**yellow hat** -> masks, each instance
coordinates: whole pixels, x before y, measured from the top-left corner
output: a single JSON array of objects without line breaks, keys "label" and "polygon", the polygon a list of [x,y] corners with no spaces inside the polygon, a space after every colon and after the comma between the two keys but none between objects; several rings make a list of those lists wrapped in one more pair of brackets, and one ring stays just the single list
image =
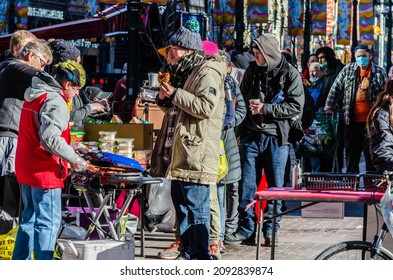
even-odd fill
[{"label": "yellow hat", "polygon": [[156,51],[159,53],[159,54],[165,57],[166,57],[168,48],[170,47],[168,46],[160,48]]}]

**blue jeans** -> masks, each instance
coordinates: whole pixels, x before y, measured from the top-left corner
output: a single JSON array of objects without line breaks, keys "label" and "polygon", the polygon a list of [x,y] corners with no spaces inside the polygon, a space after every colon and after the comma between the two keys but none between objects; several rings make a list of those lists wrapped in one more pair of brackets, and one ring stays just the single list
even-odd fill
[{"label": "blue jeans", "polygon": [[239,182],[236,182],[232,183],[226,184],[226,190],[225,188],[226,198],[226,203],[227,201],[226,210],[225,230],[225,234],[230,233],[236,232],[236,230],[238,226],[239,215],[238,211],[239,201]]},{"label": "blue jeans", "polygon": [[210,230],[210,187],[211,186],[174,180],[173,179],[171,189],[171,195],[176,213],[180,231],[180,236],[183,249],[182,254],[188,258],[193,259],[202,259],[207,260],[211,259],[209,252],[210,250],[209,244]]},{"label": "blue jeans", "polygon": [[[268,188],[273,187],[284,187],[285,169],[289,152],[289,145],[279,146],[277,137],[258,132],[250,132],[241,140],[240,149],[240,155],[242,167],[242,182],[239,191],[240,196],[239,213],[239,227],[236,231],[246,238],[253,237],[255,229],[256,219],[253,206],[245,211],[246,206],[254,200],[254,196],[262,176],[262,171],[265,171]],[[264,211],[264,218],[271,218],[273,210],[273,201],[268,201]],[[263,222],[263,235],[270,235],[272,232],[272,220]],[[282,203],[280,199],[277,203],[277,212],[280,213]],[[279,225],[281,217],[276,218],[278,231]]]},{"label": "blue jeans", "polygon": [[226,199],[225,190],[226,186],[223,184],[219,184],[218,182],[217,187],[217,194],[220,212],[220,232],[219,237],[220,235],[220,240],[222,240],[224,239],[225,231],[226,211]]},{"label": "blue jeans", "polygon": [[19,226],[12,259],[17,260],[25,260],[32,259],[32,252],[34,251],[35,260],[49,260],[53,259],[53,255],[56,244],[57,235],[61,225],[61,188],[51,189],[38,188],[21,184],[21,194],[24,207],[22,214],[22,220]]}]

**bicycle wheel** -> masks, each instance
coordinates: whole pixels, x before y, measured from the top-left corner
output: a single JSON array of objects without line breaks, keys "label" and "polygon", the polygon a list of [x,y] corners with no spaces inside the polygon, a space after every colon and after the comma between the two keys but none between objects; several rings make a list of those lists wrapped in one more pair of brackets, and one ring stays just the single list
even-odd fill
[{"label": "bicycle wheel", "polygon": [[[318,255],[315,259],[318,260],[360,260],[364,259],[366,260],[370,260],[370,256],[371,248],[372,244],[370,242],[360,241],[347,241],[349,242],[344,242],[336,244],[328,248]],[[379,251],[373,259],[380,260],[393,260],[393,254],[389,251],[381,247]]]}]

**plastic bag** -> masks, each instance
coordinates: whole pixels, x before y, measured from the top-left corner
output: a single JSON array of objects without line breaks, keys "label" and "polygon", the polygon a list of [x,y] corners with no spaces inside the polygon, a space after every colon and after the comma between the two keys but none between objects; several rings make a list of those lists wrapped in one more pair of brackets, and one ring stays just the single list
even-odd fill
[{"label": "plastic bag", "polygon": [[148,206],[149,204],[148,210],[154,213],[162,213],[169,210],[173,213],[168,221],[164,223],[160,223],[156,225],[158,231],[165,232],[173,232],[174,227],[176,218],[175,211],[172,200],[171,195],[171,181],[167,179],[163,178],[163,182],[159,184],[152,184],[150,190],[148,198]]},{"label": "plastic bag", "polygon": [[220,153],[219,160],[218,175],[217,182],[221,181],[227,174],[228,172],[228,163],[227,158],[225,152],[224,143],[222,139],[220,139]]},{"label": "plastic bag", "polygon": [[0,260],[11,260],[14,248],[16,237],[18,230],[19,227],[15,227],[12,229],[7,233],[2,235],[0,235]]},{"label": "plastic bag", "polygon": [[390,233],[391,233],[393,237],[393,195],[392,190],[390,185],[389,185],[383,196],[380,201],[381,210],[385,223],[386,223]]}]

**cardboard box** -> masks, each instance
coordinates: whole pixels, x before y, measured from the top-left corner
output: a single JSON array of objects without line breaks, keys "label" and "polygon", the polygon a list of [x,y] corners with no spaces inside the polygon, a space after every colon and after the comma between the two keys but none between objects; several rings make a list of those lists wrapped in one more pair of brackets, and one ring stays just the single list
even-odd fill
[{"label": "cardboard box", "polygon": [[142,119],[146,120],[154,125],[154,129],[157,130],[161,129],[163,117],[164,117],[164,113],[156,104],[152,103],[144,103],[139,99],[138,98],[135,108],[135,112],[136,116]]},{"label": "cardboard box", "polygon": [[57,242],[62,249],[63,250],[62,257],[63,260],[135,260],[135,245],[133,237],[132,240],[128,241],[108,240],[94,240],[82,241],[62,239],[58,239]]},{"label": "cardboard box", "polygon": [[[335,218],[340,219],[344,218],[344,203],[340,202],[323,202],[301,209],[301,216],[304,218]],[[302,205],[307,204],[309,203],[307,202],[302,202]]]},{"label": "cardboard box", "polygon": [[96,141],[100,138],[99,131],[117,131],[116,138],[134,138],[134,149],[139,150],[145,150],[152,149],[153,145],[153,124],[134,124],[129,123],[125,124],[84,124],[84,130],[85,134],[84,141]]}]

